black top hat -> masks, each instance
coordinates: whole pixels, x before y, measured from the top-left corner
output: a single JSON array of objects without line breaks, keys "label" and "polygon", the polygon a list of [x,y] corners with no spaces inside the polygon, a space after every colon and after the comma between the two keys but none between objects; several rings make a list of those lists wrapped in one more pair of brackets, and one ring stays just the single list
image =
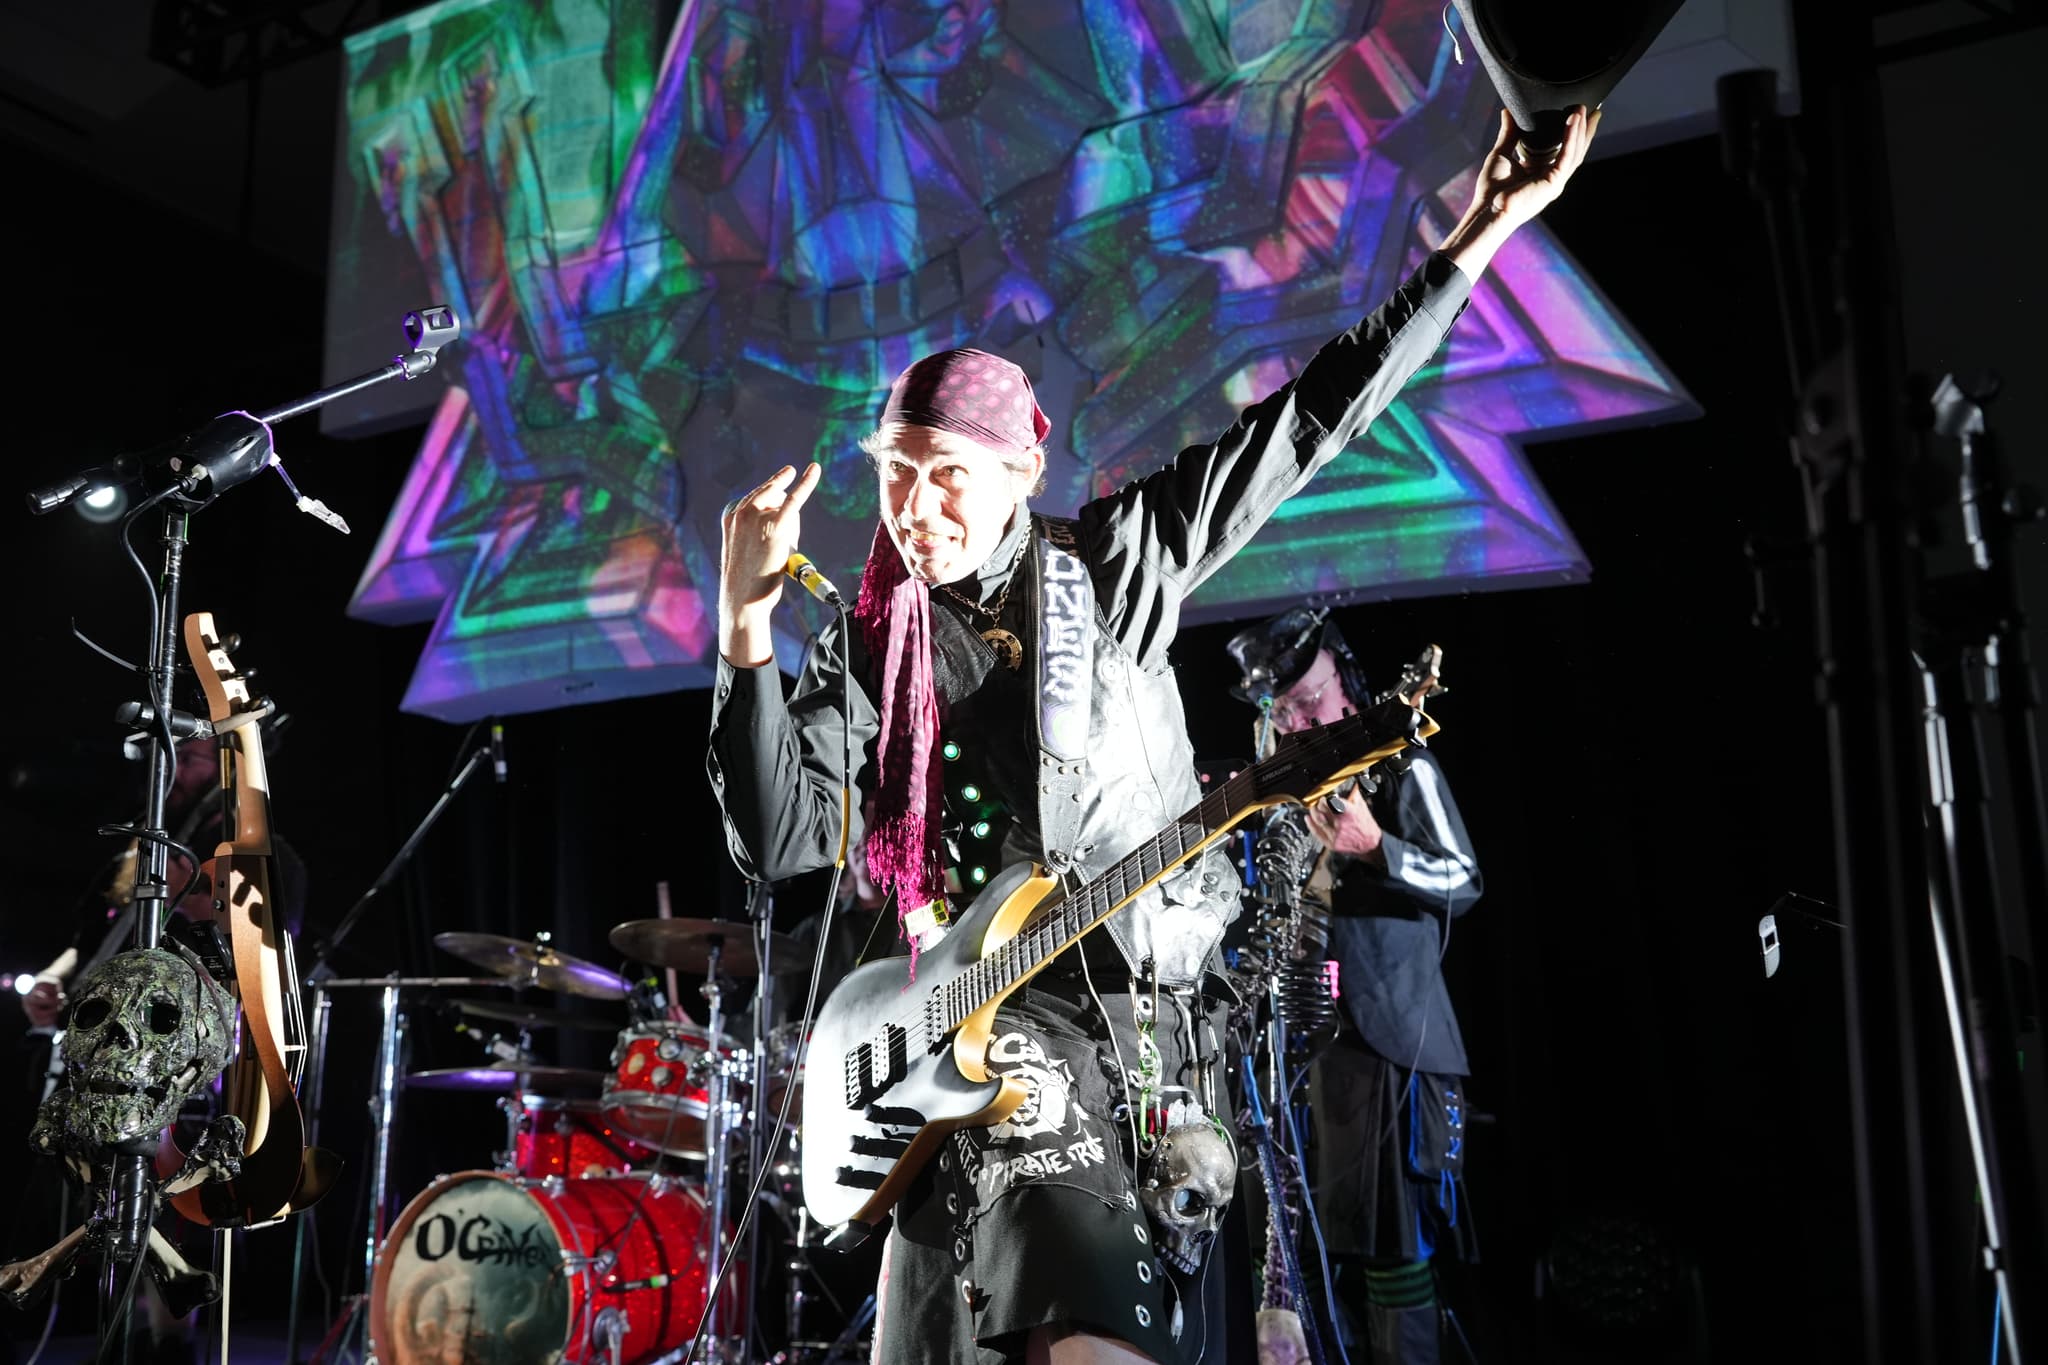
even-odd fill
[{"label": "black top hat", "polygon": [[1326,641],[1328,608],[1296,607],[1236,634],[1225,645],[1239,667],[1243,678],[1230,689],[1233,697],[1262,706],[1305,676]]}]

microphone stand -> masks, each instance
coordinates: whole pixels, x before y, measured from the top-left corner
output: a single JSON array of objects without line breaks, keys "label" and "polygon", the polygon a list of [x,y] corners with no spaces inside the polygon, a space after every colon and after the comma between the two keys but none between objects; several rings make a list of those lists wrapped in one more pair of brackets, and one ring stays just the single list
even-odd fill
[{"label": "microphone stand", "polygon": [[[2001,915],[1993,792],[2002,777],[2018,827],[2022,892],[2037,898],[2047,881],[2039,759],[2028,752],[2001,775],[1990,762],[1981,722],[2002,707],[2010,745],[2032,744],[2033,683],[2007,544],[2012,523],[2033,518],[2038,504],[1977,466],[1983,421],[1977,397],[1949,381],[1914,413],[1933,434],[1960,438],[1961,462],[1953,504],[1929,499],[1927,433],[1904,430],[1902,341],[1889,274],[1894,268],[1873,55],[1866,26],[1830,22],[1800,34],[1807,107],[1820,111],[1834,207],[1830,313],[1817,313],[1799,212],[1800,159],[1775,111],[1772,72],[1738,72],[1719,78],[1724,156],[1765,208],[1796,402],[1791,444],[1805,496],[1821,695],[1828,735],[1842,947],[1864,1360],[1872,1365],[1953,1357],[1976,1346],[1976,1307],[1961,1315],[1940,1274],[1972,1252],[1995,1285],[2004,1358],[2021,1365],[2039,1299],[2009,1292],[2048,1275],[2043,1177],[2048,1130],[2033,1123],[2018,1044],[2029,951],[2023,915]],[[1969,1164],[1977,1186],[1979,1245],[1965,1250],[1959,1221],[1938,1217],[1956,1165],[1944,1142],[1948,1085],[1961,1102]],[[1938,577],[1928,551],[1942,546],[1950,507],[1959,515],[1968,567]]]},{"label": "microphone stand", "polygon": [[[460,325],[451,309],[435,306],[407,315],[403,326],[413,349],[380,368],[261,413],[231,412],[172,442],[73,474],[27,493],[30,513],[44,515],[92,491],[139,482],[153,488],[130,519],[160,504],[163,508],[163,567],[152,585],[153,638],[143,674],[150,692],[148,780],[135,891],[134,947],[157,949],[169,900],[165,808],[176,765],[177,730],[196,735],[212,732],[210,726],[179,725],[172,708],[180,633],[180,595],[191,513],[274,465],[284,475],[271,442],[271,424],[388,380],[417,378],[433,369],[440,348],[460,337]],[[102,1320],[111,1322],[134,1288],[157,1211],[153,1141],[143,1141],[108,1153],[111,1231],[104,1244]],[[301,498],[300,507],[336,521],[320,504]]]},{"label": "microphone stand", "polygon": [[[303,978],[317,996],[316,1023],[304,1090],[309,1133],[318,1130],[324,1073],[330,993],[339,983],[329,960],[374,902],[392,883],[459,792],[494,754],[489,740],[478,743],[389,862],[346,913],[330,937],[316,945],[317,956]],[[378,1126],[367,1256],[372,1262],[383,1230],[390,1224],[386,1183],[395,1113],[396,1065],[406,1021],[398,1005],[398,986],[412,983],[394,976],[377,984],[383,992],[378,1061],[376,1065],[373,1104]],[[294,1234],[294,1271],[288,1296],[285,1365],[298,1365],[302,1275],[309,1218],[301,1218]],[[373,1264],[366,1262],[364,1292],[367,1297]]]},{"label": "microphone stand", "polygon": [[323,974],[331,975],[330,958],[367,911],[374,899],[388,888],[455,797],[491,755],[491,745],[486,741],[472,751],[460,769],[443,790],[407,839],[369,887],[347,911],[331,936],[317,945],[318,956],[304,975],[308,981],[320,980]]},{"label": "microphone stand", "polygon": [[[149,747],[148,779],[143,826],[149,836],[138,841],[139,869],[133,895],[135,948],[158,948],[168,899],[169,851],[165,818],[168,793],[175,771],[175,742],[171,737],[170,701],[175,681],[179,609],[184,553],[188,545],[189,517],[185,508],[173,505],[165,510],[163,526],[164,565],[155,585],[155,630],[145,676],[155,703]],[[157,1214],[153,1140],[117,1151],[111,1175],[113,1229],[103,1259],[101,1320],[112,1322],[135,1290],[150,1229]]]}]

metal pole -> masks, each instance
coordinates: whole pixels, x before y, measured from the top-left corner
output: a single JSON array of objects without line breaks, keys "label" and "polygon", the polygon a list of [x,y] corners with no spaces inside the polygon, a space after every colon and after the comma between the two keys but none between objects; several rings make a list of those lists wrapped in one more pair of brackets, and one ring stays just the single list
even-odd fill
[{"label": "metal pole", "polygon": [[1828,171],[1825,267],[1826,303],[1821,348],[1834,354],[1809,372],[1797,414],[1793,449],[1804,479],[1814,568],[1816,642],[1829,752],[1837,889],[1843,923],[1843,984],[1862,1314],[1859,1359],[1872,1365],[1946,1358],[1938,1343],[1932,1179],[1944,1107],[1932,1059],[1940,1045],[1919,922],[1929,878],[1916,750],[1922,742],[1911,662],[1913,601],[1921,578],[1908,447],[1899,400],[1905,367],[1895,292],[1897,270],[1882,113],[1868,17],[1796,7],[1806,124],[1822,139],[1806,159]]},{"label": "metal pole", "polygon": [[406,1024],[399,1003],[400,988],[395,979],[383,988],[381,1041],[373,1080],[372,1119],[375,1130],[371,1176],[370,1207],[365,1253],[363,1289],[367,1296],[373,1284],[378,1254],[391,1221],[388,1200],[392,1138],[396,1117],[396,1100],[401,1038]]},{"label": "metal pole", "polygon": [[[756,883],[749,887],[750,917],[755,934],[755,955],[759,971],[753,1009],[753,1059],[748,1132],[748,1160],[743,1172],[750,1188],[760,1180],[764,1162],[776,1160],[778,1153],[768,1150],[766,1145],[775,1116],[768,1108],[770,1060],[769,1045],[775,998],[772,952],[772,902],[765,884]],[[740,1306],[743,1331],[750,1331],[757,1320],[759,1251],[762,1221],[757,1216],[749,1221],[747,1242],[741,1254],[747,1273]]]},{"label": "metal pole", "polygon": [[[706,983],[701,990],[709,1005],[708,1024],[711,1066],[707,1128],[707,1231],[708,1251],[705,1275],[707,1285],[717,1281],[726,1258],[724,1231],[727,1197],[727,1144],[725,1060],[720,1048],[724,1020],[720,979],[721,939],[710,940]],[[717,1294],[706,1306],[706,1341],[714,1355],[721,1354],[722,1321]]]},{"label": "metal pole", "polygon": [[[168,790],[175,767],[175,751],[166,748],[166,736],[152,731],[144,828],[160,837],[141,840],[138,850],[140,866],[134,891],[135,946],[144,950],[158,948],[168,896],[169,851],[162,841]],[[111,1181],[115,1217],[107,1254],[110,1266],[124,1268],[109,1276],[111,1292],[133,1294],[132,1275],[126,1268],[136,1266],[156,1213],[156,1192],[153,1177],[154,1142],[115,1153]],[[174,507],[163,513],[164,566],[158,582],[158,619],[151,660],[152,700],[161,728],[173,701],[179,631],[178,615],[184,551],[187,545],[188,514]]]},{"label": "metal pole", "polygon": [[[318,1145],[323,1077],[332,1000],[323,983],[314,981],[311,986],[315,996],[313,1024],[308,1042],[306,1077],[301,1096],[307,1126],[306,1141],[309,1147]],[[288,1290],[288,1309],[285,1354],[286,1365],[299,1365],[298,1350],[307,1241],[315,1212],[309,1208],[300,1215],[295,1229],[292,1276]]]},{"label": "metal pole", "polygon": [[[1941,708],[1941,687],[1933,671],[1922,666],[1921,673],[1928,794],[1934,817],[1929,832],[1936,856],[1928,887],[1929,922],[1972,1164],[1978,1188],[1986,1265],[1991,1269],[2002,1306],[1998,1317],[2010,1365],[2024,1365],[2019,1319],[2032,1308],[2016,1302],[2011,1292],[2007,1240],[2006,1159],[1998,1136],[1986,1131],[1998,1117],[2000,1093],[1987,1052],[1986,1027],[1999,1039],[2011,1039],[2000,1009],[1976,988],[1969,963],[1972,933],[1963,921],[1967,913],[1988,914],[1992,911],[1990,867],[1971,857],[1963,842],[1959,806],[1966,804],[1981,815],[1981,791],[1970,790],[1979,774],[1970,754],[1975,735],[1958,751]],[[1963,1017],[1968,997],[1970,1024]]]}]

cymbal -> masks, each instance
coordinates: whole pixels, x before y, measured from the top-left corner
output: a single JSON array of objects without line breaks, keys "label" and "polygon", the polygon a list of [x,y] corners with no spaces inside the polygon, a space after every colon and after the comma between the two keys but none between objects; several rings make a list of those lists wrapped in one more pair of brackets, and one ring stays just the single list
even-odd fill
[{"label": "cymbal", "polygon": [[405,1085],[416,1088],[502,1093],[533,1092],[557,1095],[576,1093],[599,1094],[608,1075],[595,1070],[536,1064],[519,1067],[452,1068],[415,1072],[405,1076]]},{"label": "cymbal", "polygon": [[630,988],[628,981],[591,962],[558,951],[546,944],[485,933],[446,932],[435,935],[435,945],[462,959],[506,978],[523,978],[540,987],[598,999],[624,999]]},{"label": "cymbal", "polygon": [[613,1033],[619,1030],[619,1024],[613,1021],[557,1010],[524,1007],[474,1000],[458,999],[448,1002],[449,1006],[465,1015],[517,1025],[524,1029],[557,1028]]},{"label": "cymbal", "polygon": [[[658,919],[629,920],[614,927],[608,936],[612,946],[628,958],[652,965],[687,971],[704,971],[709,966],[711,944],[718,943],[720,970],[736,975],[759,975],[760,966],[756,951],[754,927],[746,922],[682,918]],[[770,945],[776,975],[801,970],[808,966],[798,942],[787,935],[774,933]]]}]

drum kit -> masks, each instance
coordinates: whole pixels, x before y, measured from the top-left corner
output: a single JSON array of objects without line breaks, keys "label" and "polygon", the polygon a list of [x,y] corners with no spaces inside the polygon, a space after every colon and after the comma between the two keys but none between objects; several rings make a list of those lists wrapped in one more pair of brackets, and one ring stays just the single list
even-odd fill
[{"label": "drum kit", "polygon": [[[743,922],[664,917],[618,924],[609,939],[624,958],[669,972],[666,998],[548,944],[477,933],[440,933],[436,946],[490,974],[479,978],[389,978],[315,983],[322,1032],[329,990],[355,985],[384,987],[385,1018],[375,1102],[367,1270],[369,1342],[380,1365],[607,1361],[617,1365],[662,1365],[689,1360],[812,1363],[864,1359],[869,1304],[822,1338],[804,1318],[814,1288],[808,1250],[819,1243],[794,1179],[798,1135],[792,1118],[770,1151],[778,1116],[800,1113],[800,1040],[793,1024],[769,1027],[773,974],[810,965],[793,939]],[[492,1093],[504,1118],[503,1141],[485,1167],[440,1176],[390,1218],[391,1141],[400,1089]],[[522,987],[514,1001],[459,999],[443,1006],[488,1054],[477,1065],[400,1073],[400,986],[426,984]],[[609,1071],[554,1065],[534,1055],[531,1036],[542,1030],[616,1031]],[[765,1209],[777,1215],[787,1255],[766,1266],[757,1245],[735,1245],[732,1232],[750,1183],[758,1184]],[[628,1003],[632,1018],[622,1028],[581,1013],[528,1005],[524,988]],[[738,976],[754,978],[753,1038],[743,1047],[727,1034],[724,995]],[[780,1275],[783,1287],[781,1333],[757,1325],[752,1302],[762,1280]],[[700,1026],[674,1005],[678,972],[697,978],[711,1017]],[[703,1354],[686,1355],[710,1304]],[[781,1347],[758,1357],[756,1347],[779,1334]]]}]

